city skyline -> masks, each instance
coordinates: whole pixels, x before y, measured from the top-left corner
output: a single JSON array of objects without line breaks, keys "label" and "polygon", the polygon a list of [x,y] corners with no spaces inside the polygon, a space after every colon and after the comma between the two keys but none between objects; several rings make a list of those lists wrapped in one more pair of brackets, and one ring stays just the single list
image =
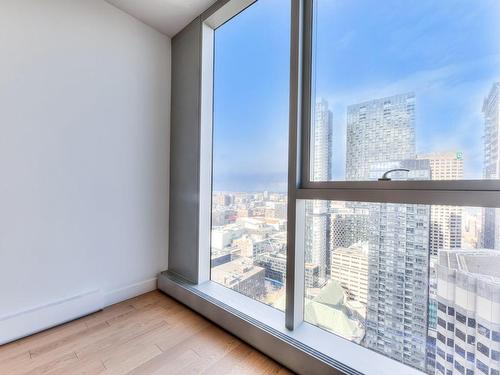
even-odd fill
[{"label": "city skyline", "polygon": [[[315,15],[310,157],[312,181],[375,181],[390,169],[403,169],[390,175],[396,181],[491,179],[500,178],[499,126],[500,88],[496,62],[500,62],[498,45],[491,44],[492,19],[485,13],[497,9],[492,1],[484,0],[473,15],[469,4],[458,3],[451,11],[449,5],[425,0],[407,9],[398,2],[390,0],[372,9],[349,1],[330,2],[318,0]],[[484,247],[499,250],[500,227],[499,210],[434,204],[309,200],[305,204],[304,267],[304,321],[430,374],[465,375],[482,372],[488,375],[500,375],[500,319],[494,311],[500,284],[500,272],[484,262],[500,260],[478,250]],[[288,119],[285,68],[273,71],[278,83],[268,92],[265,65],[271,60],[287,67],[286,56],[276,55],[257,64],[262,84],[255,84],[250,77],[258,72],[252,68],[241,81],[233,81],[231,66],[245,55],[247,59],[240,69],[259,56],[243,53],[230,42],[241,30],[228,24],[216,41],[215,79],[222,83],[222,90],[215,90],[212,222],[212,279],[238,292],[284,311],[287,256],[287,152]],[[245,47],[252,51],[253,43],[269,48],[273,43],[286,40],[284,33],[260,40],[274,25],[247,37]],[[249,34],[261,11],[272,12],[272,2],[257,2],[240,25]],[[482,18],[474,36],[465,33],[463,27]],[[246,98],[266,99],[272,90],[275,97],[261,107]],[[364,17],[362,25],[351,26],[352,17]],[[459,325],[466,315],[471,322],[467,329]],[[461,42],[450,48],[444,41]],[[276,24],[286,21],[283,14]],[[217,55],[219,48],[228,54]],[[248,111],[259,106],[258,113]],[[481,298],[491,301],[487,307]]]},{"label": "city skyline", "polygon": [[[349,202],[342,204],[318,200],[306,203],[305,268],[305,320],[366,347],[431,374],[449,369],[445,359],[453,358],[454,349],[441,362],[441,357],[448,349],[442,347],[443,337],[439,308],[443,303],[443,281],[437,278],[436,259],[444,251],[462,248],[465,232],[472,232],[462,224],[469,223],[467,208],[437,205]],[[286,280],[286,193],[260,192],[254,193],[222,193],[214,191],[214,214],[222,209],[221,223],[213,220],[214,230],[228,236],[226,250],[217,250],[213,279],[248,296],[280,309],[284,309],[284,287]],[[417,155],[414,134],[415,94],[407,93],[365,102],[349,107],[347,161],[349,177],[354,180],[373,180],[391,168],[406,168],[410,171],[394,173],[392,177],[399,180],[460,180],[463,175],[463,154],[459,151],[437,152]],[[329,104],[324,100],[317,104],[315,114],[312,178],[329,178],[332,146]],[[495,368],[496,364],[484,359],[470,364],[456,360],[456,369]],[[485,101],[489,108],[498,108],[498,84],[494,83]],[[498,115],[492,117],[491,110],[483,112],[491,134],[499,130]],[[485,232],[481,228],[472,242],[477,249],[484,241]],[[495,317],[482,323],[496,328]],[[362,246],[366,242],[365,259],[357,247]],[[483,310],[471,313],[485,316]],[[492,165],[492,160],[485,159],[486,165]],[[452,340],[454,333],[445,332]],[[492,288],[499,283],[494,278]]]},{"label": "city skyline", "polygon": [[[462,150],[465,159],[464,178],[481,178],[483,159],[482,147],[483,121],[481,110],[482,101],[493,80],[500,78],[500,36],[500,25],[491,18],[500,13],[500,3],[496,1],[455,2],[452,8],[445,2],[424,1],[415,3],[403,12],[398,1],[390,1],[377,4],[377,9],[361,7],[354,2],[342,1],[331,2],[319,0],[318,4],[315,59],[315,102],[324,97],[332,109],[333,139],[332,177],[339,181],[345,178],[346,114],[348,105],[413,91],[417,97],[416,128],[417,154],[442,150],[442,139],[446,140],[449,149]],[[214,188],[221,191],[286,191],[288,133],[289,25],[288,2],[272,1],[258,1],[238,17],[238,22],[227,22],[216,36],[215,96],[214,119],[216,125],[214,137]],[[373,61],[356,59],[362,49],[369,56],[373,56]],[[378,25],[373,35],[373,25],[384,14],[388,21]],[[363,16],[364,22],[353,26],[347,20]],[[391,35],[390,43],[383,42],[384,35]],[[271,18],[274,22],[263,25],[262,20]],[[374,43],[363,42],[363,38],[375,39]],[[430,19],[426,25],[415,20]],[[398,47],[403,54],[394,53]],[[395,27],[401,34],[392,32]]]}]

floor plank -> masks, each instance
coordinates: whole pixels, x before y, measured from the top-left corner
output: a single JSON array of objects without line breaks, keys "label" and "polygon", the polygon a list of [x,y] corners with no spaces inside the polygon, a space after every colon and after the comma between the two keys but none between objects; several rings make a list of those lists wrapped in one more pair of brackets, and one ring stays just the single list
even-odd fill
[{"label": "floor plank", "polygon": [[176,301],[158,291],[154,291],[117,304],[93,314],[0,347],[0,374],[19,375],[63,375],[68,374],[105,375],[196,374],[291,374],[288,370]]}]

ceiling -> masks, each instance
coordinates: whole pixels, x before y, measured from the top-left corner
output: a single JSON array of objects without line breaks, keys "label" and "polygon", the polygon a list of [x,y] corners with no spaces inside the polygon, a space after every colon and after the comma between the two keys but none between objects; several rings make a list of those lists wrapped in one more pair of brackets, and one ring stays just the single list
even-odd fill
[{"label": "ceiling", "polygon": [[168,36],[172,37],[217,0],[106,0],[106,1]]}]

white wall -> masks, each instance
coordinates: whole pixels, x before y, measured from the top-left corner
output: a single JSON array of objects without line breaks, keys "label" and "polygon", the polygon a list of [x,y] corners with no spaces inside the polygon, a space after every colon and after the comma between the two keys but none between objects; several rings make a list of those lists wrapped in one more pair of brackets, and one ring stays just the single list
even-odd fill
[{"label": "white wall", "polygon": [[157,273],[167,268],[168,190],[170,93],[170,42],[168,38],[101,0],[0,0],[0,319],[93,290],[102,290],[104,305],[152,287]]}]

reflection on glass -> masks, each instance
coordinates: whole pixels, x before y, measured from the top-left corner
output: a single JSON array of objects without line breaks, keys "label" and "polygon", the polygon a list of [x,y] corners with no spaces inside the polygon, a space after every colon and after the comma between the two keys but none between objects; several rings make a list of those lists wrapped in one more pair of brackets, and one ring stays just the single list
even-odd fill
[{"label": "reflection on glass", "polygon": [[211,249],[211,279],[244,295],[278,308],[285,309],[287,201],[288,103],[290,27],[290,1],[262,0],[254,4],[215,31],[213,183]]}]

